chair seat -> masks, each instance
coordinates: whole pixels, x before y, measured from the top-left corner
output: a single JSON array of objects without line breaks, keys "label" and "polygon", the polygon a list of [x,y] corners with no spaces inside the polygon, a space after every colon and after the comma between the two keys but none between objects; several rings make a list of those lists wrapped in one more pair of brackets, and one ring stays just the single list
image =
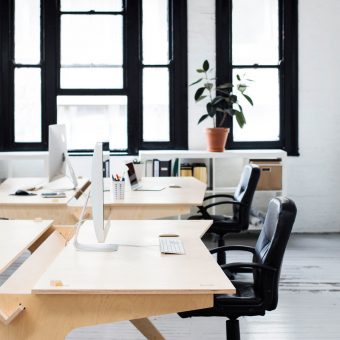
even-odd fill
[{"label": "chair seat", "polygon": [[265,315],[265,308],[263,304],[263,300],[255,294],[253,283],[244,282],[236,281],[232,281],[238,293],[232,295],[228,295],[220,294],[214,296],[214,307],[210,308],[178,313],[182,318],[190,317],[195,316],[222,316],[230,318],[236,318],[242,315],[246,316],[259,315]]},{"label": "chair seat", "polygon": [[[218,235],[223,236],[227,233],[237,233],[241,231],[239,222],[231,217],[232,216],[220,215],[211,215],[211,217],[214,222],[207,232],[210,233],[214,233]],[[198,220],[203,219],[203,215],[194,215],[187,218],[190,220]]]},{"label": "chair seat", "polygon": [[238,220],[233,219],[229,217],[225,217],[224,219],[219,219],[220,216],[221,218],[221,214],[216,216],[219,217],[215,219],[216,214],[213,217],[214,222],[212,226],[209,228],[208,232],[217,234],[218,235],[223,236],[228,233],[239,233],[242,229]]},{"label": "chair seat", "polygon": [[236,289],[237,293],[232,295],[228,295],[220,294],[215,296],[215,300],[220,306],[241,305],[247,304],[250,305],[260,305],[261,300],[256,294],[254,290],[254,286],[252,282],[237,281],[231,280]]}]

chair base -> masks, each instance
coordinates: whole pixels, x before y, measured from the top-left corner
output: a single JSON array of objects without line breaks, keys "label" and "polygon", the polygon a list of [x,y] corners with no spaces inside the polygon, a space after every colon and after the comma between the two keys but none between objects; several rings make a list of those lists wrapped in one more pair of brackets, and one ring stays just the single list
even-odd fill
[{"label": "chair base", "polygon": [[239,320],[236,319],[226,320],[226,339],[229,340],[240,340],[240,333],[239,324]]}]

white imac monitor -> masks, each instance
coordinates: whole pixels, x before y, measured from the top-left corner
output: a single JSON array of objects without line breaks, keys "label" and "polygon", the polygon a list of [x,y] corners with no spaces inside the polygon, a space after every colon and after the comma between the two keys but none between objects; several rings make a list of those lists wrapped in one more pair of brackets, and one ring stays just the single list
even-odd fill
[{"label": "white imac monitor", "polygon": [[105,242],[106,237],[108,230],[110,226],[110,220],[105,225],[104,220],[104,192],[103,159],[104,161],[103,152],[103,143],[97,143],[95,147],[92,162],[92,172],[91,177],[92,187],[91,192],[92,202],[92,206],[93,222],[97,239],[97,241],[101,243]]},{"label": "white imac monitor", "polygon": [[78,184],[77,179],[74,172],[68,156],[67,150],[66,133],[66,129],[65,125],[59,124],[49,125],[49,146],[48,169],[48,178],[49,182],[51,182],[66,176],[66,167],[68,167],[70,173],[71,181],[74,187],[68,189],[73,189],[77,188]]},{"label": "white imac monitor", "polygon": [[87,244],[79,243],[77,239],[78,233],[84,213],[81,214],[80,221],[78,222],[78,226],[74,243],[76,248],[79,250],[90,251],[115,251],[118,249],[118,245],[104,243],[108,232],[110,228],[110,220],[104,222],[104,183],[103,168],[105,165],[103,162],[103,143],[97,143],[95,147],[92,161],[91,188],[92,213],[93,217],[93,224],[97,241],[99,243]]}]

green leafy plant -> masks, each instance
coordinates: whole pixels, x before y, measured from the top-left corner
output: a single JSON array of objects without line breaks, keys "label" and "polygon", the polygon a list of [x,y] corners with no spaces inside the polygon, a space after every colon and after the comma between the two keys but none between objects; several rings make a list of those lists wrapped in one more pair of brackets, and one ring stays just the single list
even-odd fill
[{"label": "green leafy plant", "polygon": [[210,78],[208,73],[211,71],[208,60],[203,61],[202,68],[196,70],[202,77],[189,85],[191,86],[203,82],[203,86],[199,87],[196,91],[194,96],[196,103],[207,98],[208,100],[206,107],[207,113],[202,115],[197,123],[200,123],[209,117],[213,119],[215,128],[218,120],[218,127],[223,127],[228,115],[235,116],[238,123],[241,128],[246,124],[246,120],[244,116],[243,109],[238,100],[237,96],[232,90],[236,88],[237,93],[243,96],[251,106],[253,102],[250,96],[245,93],[248,87],[248,83],[251,79],[246,79],[237,74],[236,78],[238,83],[234,85],[230,83],[222,84],[214,87],[214,82],[215,78]]}]

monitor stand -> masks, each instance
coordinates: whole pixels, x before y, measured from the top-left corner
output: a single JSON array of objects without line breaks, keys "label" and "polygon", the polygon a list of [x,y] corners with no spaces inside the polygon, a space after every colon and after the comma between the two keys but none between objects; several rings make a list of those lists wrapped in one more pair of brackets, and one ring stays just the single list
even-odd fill
[{"label": "monitor stand", "polygon": [[[74,240],[74,246],[78,251],[82,251],[101,252],[113,252],[118,250],[118,245],[114,244],[108,244],[102,243],[104,244],[96,243],[90,244],[78,242],[78,232],[76,231],[75,237]],[[80,228],[77,227],[78,231]]]},{"label": "monitor stand", "polygon": [[[117,244],[97,243],[85,243],[79,242],[78,238],[80,229],[84,222],[86,221],[82,218],[84,218],[85,212],[90,195],[90,193],[88,193],[78,222],[76,225],[76,230],[73,243],[75,248],[80,251],[102,252],[113,252],[118,250],[118,246]],[[109,227],[110,226],[108,226],[107,231]]]},{"label": "monitor stand", "polygon": [[78,181],[68,155],[64,153],[63,155],[63,159],[69,171],[69,176],[65,175],[67,174],[62,174],[58,175],[51,180],[42,187],[45,189],[59,191],[63,191],[76,190],[78,186]]},{"label": "monitor stand", "polygon": [[78,186],[78,181],[73,168],[69,157],[66,153],[65,157],[66,165],[69,170],[70,175],[72,183],[73,183],[73,189],[76,189]]}]

